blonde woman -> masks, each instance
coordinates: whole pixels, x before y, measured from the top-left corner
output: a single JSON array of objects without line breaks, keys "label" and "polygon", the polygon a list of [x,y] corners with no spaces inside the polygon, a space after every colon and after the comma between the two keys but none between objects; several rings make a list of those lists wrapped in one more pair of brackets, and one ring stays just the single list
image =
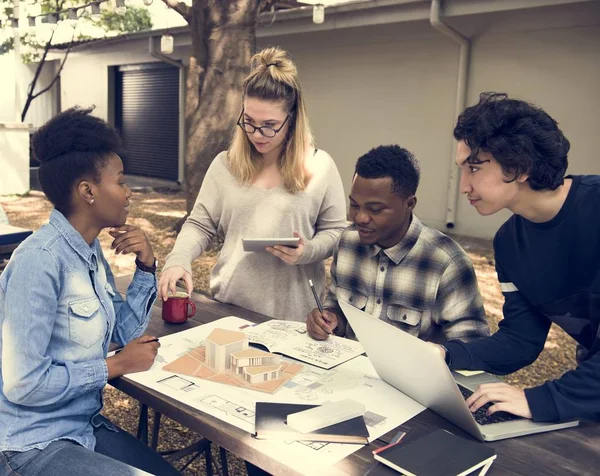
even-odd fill
[{"label": "blonde woman", "polygon": [[[230,148],[216,157],[207,172],[194,207],[166,261],[159,284],[159,294],[165,301],[169,291],[174,293],[177,280],[183,279],[190,293],[192,289],[191,263],[203,252],[217,234],[224,236],[223,246],[211,274],[210,284],[212,296],[219,301],[234,304],[279,319],[303,321],[315,304],[308,282],[311,278],[320,294],[324,293],[325,279],[324,260],[330,256],[341,232],[346,225],[344,192],[340,176],[333,160],[326,152],[315,148],[296,68],[285,52],[278,48],[268,48],[255,55],[251,61],[251,71],[243,86],[243,105]],[[241,238],[288,237],[301,237],[298,248],[282,246],[269,247],[263,252],[244,252]]]}]

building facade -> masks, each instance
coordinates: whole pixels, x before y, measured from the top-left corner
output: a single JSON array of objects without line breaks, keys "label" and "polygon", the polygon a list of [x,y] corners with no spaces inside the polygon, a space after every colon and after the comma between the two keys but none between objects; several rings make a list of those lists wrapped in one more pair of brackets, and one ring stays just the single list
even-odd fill
[{"label": "building facade", "polygon": [[[325,23],[312,24],[310,8],[278,12],[273,22],[267,13],[257,30],[257,48],[276,44],[288,50],[297,65],[306,94],[308,111],[318,146],[333,156],[348,192],[356,159],[376,145],[397,143],[413,152],[421,163],[422,176],[416,212],[424,223],[444,231],[490,238],[510,214],[506,212],[483,218],[458,195],[452,131],[456,117],[458,86],[464,80],[465,105],[474,104],[482,91],[500,91],[538,104],[557,120],[571,143],[569,174],[600,174],[600,163],[594,154],[600,146],[600,60],[600,1],[586,0],[448,0],[441,2],[441,20],[469,42],[466,75],[459,79],[461,45],[431,25],[432,0],[383,0],[376,2],[359,2],[326,9]],[[61,76],[60,107],[96,104],[96,114],[121,127],[129,127],[130,142],[139,144],[143,159],[150,135],[160,139],[164,164],[151,156],[141,173],[152,174],[163,173],[182,182],[184,177],[183,160],[184,147],[183,108],[185,65],[189,59],[191,39],[185,28],[172,30],[176,48],[170,58],[180,64],[155,57],[161,32],[139,33],[82,45],[73,51]],[[165,80],[171,87],[168,105],[156,100],[143,106],[135,97]],[[160,134],[156,134],[156,117],[163,118]],[[136,70],[138,78],[127,83]]]}]

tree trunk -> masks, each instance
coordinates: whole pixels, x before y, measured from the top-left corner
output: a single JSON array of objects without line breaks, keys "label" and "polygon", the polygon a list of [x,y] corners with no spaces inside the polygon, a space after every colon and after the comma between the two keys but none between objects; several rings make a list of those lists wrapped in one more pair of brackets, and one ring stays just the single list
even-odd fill
[{"label": "tree trunk", "polygon": [[255,38],[255,29],[261,0],[195,0],[191,8],[189,20],[192,42],[192,55],[187,73],[186,86],[186,129],[185,178],[187,211],[190,213],[208,168],[216,155],[227,148],[235,127],[235,123],[241,107],[242,84],[248,72],[249,63],[253,50]]}]

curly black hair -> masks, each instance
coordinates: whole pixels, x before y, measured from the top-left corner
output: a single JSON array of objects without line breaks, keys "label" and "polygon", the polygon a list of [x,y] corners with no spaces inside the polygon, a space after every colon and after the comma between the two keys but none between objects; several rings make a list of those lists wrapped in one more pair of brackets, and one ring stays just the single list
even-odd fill
[{"label": "curly black hair", "polygon": [[72,190],[78,179],[86,178],[97,183],[100,181],[100,171],[107,163],[111,153],[122,155],[122,143],[119,133],[103,120],[91,115],[93,108],[81,108],[77,106],[56,115],[37,131],[32,137],[32,149],[34,156],[41,164],[38,170],[38,176],[42,190],[50,201],[66,217],[72,212],[71,199]]},{"label": "curly black hair", "polygon": [[466,162],[473,164],[480,163],[478,156],[480,151],[490,153],[500,165],[509,182],[516,180],[522,174],[528,175],[529,186],[534,190],[554,190],[563,184],[568,162],[567,156],[570,148],[570,143],[559,128],[556,121],[540,108],[521,100],[509,99],[506,93],[486,92],[480,94],[479,102],[475,105],[467,108],[459,116],[454,132],[455,139],[464,141],[472,151]]},{"label": "curly black hair", "polygon": [[393,181],[393,191],[405,198],[415,194],[420,180],[420,167],[418,161],[411,152],[397,145],[388,145],[375,147],[359,158],[356,164],[355,173],[364,178],[373,179],[380,178],[391,177]]}]

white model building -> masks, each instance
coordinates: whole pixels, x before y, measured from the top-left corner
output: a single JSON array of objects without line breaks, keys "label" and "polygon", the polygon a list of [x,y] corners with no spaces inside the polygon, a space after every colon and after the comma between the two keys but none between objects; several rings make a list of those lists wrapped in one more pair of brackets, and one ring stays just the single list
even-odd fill
[{"label": "white model building", "polygon": [[271,365],[269,366],[255,366],[243,367],[245,380],[251,384],[256,384],[273,380],[280,378],[281,365]]},{"label": "white model building", "polygon": [[281,357],[277,355],[253,348],[247,348],[247,349],[235,352],[231,354],[231,370],[238,375],[244,375],[244,368],[251,366],[260,366],[279,365],[281,361]]},{"label": "white model building", "polygon": [[231,354],[248,348],[248,341],[246,335],[242,332],[226,330],[217,328],[212,331],[205,341],[205,363],[218,372],[231,369]]}]

